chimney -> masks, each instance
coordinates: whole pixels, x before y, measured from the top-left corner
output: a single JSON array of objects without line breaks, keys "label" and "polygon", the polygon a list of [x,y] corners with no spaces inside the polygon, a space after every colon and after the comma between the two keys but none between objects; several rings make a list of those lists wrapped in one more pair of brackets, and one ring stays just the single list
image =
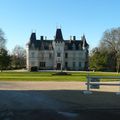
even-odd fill
[{"label": "chimney", "polygon": [[45,40],[47,40],[47,36],[45,36]]},{"label": "chimney", "polygon": [[40,36],[40,40],[44,40],[44,36]]},{"label": "chimney", "polygon": [[76,40],[76,36],[73,36],[73,40]]}]

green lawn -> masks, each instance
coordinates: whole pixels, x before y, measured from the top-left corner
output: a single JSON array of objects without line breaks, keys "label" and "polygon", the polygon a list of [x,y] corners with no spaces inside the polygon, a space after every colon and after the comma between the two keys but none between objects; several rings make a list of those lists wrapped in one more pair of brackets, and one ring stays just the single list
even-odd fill
[{"label": "green lawn", "polygon": [[[63,76],[57,75],[52,75],[53,72],[0,72],[0,81],[86,81],[86,77],[88,74],[94,76],[92,75],[97,76],[120,76],[120,74],[110,72],[106,73],[108,72],[88,72],[90,73],[86,72],[71,72],[71,75],[61,75]],[[108,80],[103,80],[106,81]]]}]

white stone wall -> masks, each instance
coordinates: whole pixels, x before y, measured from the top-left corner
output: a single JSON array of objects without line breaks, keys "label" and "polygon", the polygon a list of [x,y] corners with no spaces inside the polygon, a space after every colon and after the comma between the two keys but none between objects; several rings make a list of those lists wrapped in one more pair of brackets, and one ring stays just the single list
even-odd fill
[{"label": "white stone wall", "polygon": [[[46,64],[45,68],[44,67],[40,69],[52,69],[53,69],[53,62],[54,56],[53,52],[54,54],[53,50],[42,50],[40,51],[39,52],[39,64],[41,62],[45,62],[45,66]],[[51,53],[51,58],[50,56]]]},{"label": "white stone wall", "polygon": [[[64,42],[57,42],[53,41],[54,55],[54,69],[56,69],[57,65],[57,63],[61,63],[61,69],[64,68]],[[61,54],[59,58],[57,55],[57,53],[60,53]]]},{"label": "white stone wall", "polygon": [[38,55],[39,51],[38,50],[32,49],[33,50],[29,50],[29,66],[31,67],[36,66],[40,66],[38,65],[39,59],[38,60],[39,56]]},{"label": "white stone wall", "polygon": [[[68,67],[69,69],[82,70],[84,69],[86,57],[85,59],[85,51],[78,50],[80,51],[76,50],[66,50],[65,53],[68,53],[68,58],[65,58],[65,62],[69,63],[68,64]],[[73,65],[73,61],[75,64],[75,68]],[[81,66],[79,65],[81,62]]]},{"label": "white stone wall", "polygon": [[[71,70],[84,70],[86,58],[86,52],[85,48],[84,50],[64,50],[64,42],[58,42],[60,43],[53,41],[53,45],[54,51],[52,50],[39,50],[33,49],[29,50],[28,46],[26,47],[27,59],[26,58],[27,67],[28,71],[32,66],[37,66],[39,69],[40,66],[40,62],[45,62],[45,66],[44,68],[40,68],[41,69],[56,69],[57,65],[57,63],[61,63],[62,64],[62,68],[65,69],[65,62],[69,63],[68,64],[68,68]],[[60,52],[61,54],[61,56],[59,57],[57,57],[57,53]],[[65,58],[65,53],[68,53],[68,58]],[[73,66],[73,61],[75,64],[75,66]],[[51,53],[51,58],[50,56]]]},{"label": "white stone wall", "polygon": [[28,71],[29,69],[29,48],[27,44],[26,49],[26,67]]}]

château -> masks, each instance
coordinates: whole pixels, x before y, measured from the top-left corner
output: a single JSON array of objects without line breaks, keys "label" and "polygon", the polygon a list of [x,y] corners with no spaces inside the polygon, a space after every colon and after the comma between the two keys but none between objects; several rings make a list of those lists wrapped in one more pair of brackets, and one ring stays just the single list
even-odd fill
[{"label": "ch\u00e2teau", "polygon": [[36,38],[36,34],[35,32],[31,33],[31,35],[28,43],[27,44],[27,49],[26,47],[27,53],[27,59],[26,57],[27,63],[27,69],[30,70],[31,70],[32,67],[35,67],[40,70],[62,70],[60,69],[67,70],[87,70],[88,68],[88,53],[89,45],[86,40],[85,35],[82,36],[81,39],[77,40],[76,37],[77,36],[70,36],[70,39],[68,40],[64,40],[62,33],[62,31],[60,28],[56,29],[56,33],[54,39],[52,40],[46,38],[48,37],[40,36],[40,40]]}]

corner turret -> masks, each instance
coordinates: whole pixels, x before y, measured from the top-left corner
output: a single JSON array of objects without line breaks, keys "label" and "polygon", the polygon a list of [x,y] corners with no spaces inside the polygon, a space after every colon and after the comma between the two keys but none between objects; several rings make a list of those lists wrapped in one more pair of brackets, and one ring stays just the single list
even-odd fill
[{"label": "corner turret", "polygon": [[36,40],[36,33],[32,33],[30,37],[30,43],[34,43]]},{"label": "corner turret", "polygon": [[88,43],[87,43],[85,35],[84,34],[81,38],[81,39],[83,43],[82,47],[83,47],[84,50],[86,48],[89,47]]}]

